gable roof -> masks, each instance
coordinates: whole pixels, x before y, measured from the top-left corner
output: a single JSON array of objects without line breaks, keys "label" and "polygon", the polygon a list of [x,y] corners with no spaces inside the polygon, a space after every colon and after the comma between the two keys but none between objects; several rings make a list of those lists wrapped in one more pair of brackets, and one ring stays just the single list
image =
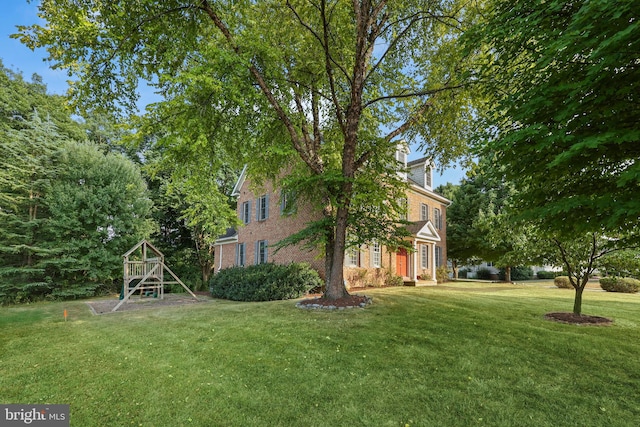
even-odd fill
[{"label": "gable roof", "polygon": [[247,173],[247,165],[245,165],[242,170],[237,182],[236,183],[231,194],[231,196],[239,196],[241,188],[244,183],[246,179]]},{"label": "gable roof", "polygon": [[411,235],[418,239],[422,240],[433,241],[437,242],[441,241],[439,234],[433,224],[429,221],[418,221],[407,225],[405,228]]},{"label": "gable roof", "polygon": [[238,240],[238,234],[236,228],[232,227],[226,230],[225,234],[224,234],[220,236],[215,240],[214,245],[219,245],[221,244],[237,242]]},{"label": "gable roof", "polygon": [[427,163],[431,163],[429,158],[427,157],[424,157],[410,161],[407,163],[407,167],[410,167],[418,165],[423,165]]}]

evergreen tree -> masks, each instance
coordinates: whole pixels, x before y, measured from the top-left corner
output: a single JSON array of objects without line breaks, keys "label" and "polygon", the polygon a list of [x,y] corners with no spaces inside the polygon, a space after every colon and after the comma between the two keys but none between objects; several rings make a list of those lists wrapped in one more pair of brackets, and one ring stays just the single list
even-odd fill
[{"label": "evergreen tree", "polygon": [[[59,135],[54,125],[48,120],[42,120],[38,114],[34,113],[31,118],[22,122],[23,130],[8,129],[0,141],[0,260],[0,300],[8,298],[12,292],[17,292],[13,297],[19,300],[27,294],[39,294],[48,292],[49,286],[46,282],[42,260],[51,254],[51,249],[45,244],[48,238],[46,223],[49,215],[46,197],[47,189],[58,171],[51,161],[57,145],[64,143],[64,138]],[[30,290],[18,292],[17,287]]]}]

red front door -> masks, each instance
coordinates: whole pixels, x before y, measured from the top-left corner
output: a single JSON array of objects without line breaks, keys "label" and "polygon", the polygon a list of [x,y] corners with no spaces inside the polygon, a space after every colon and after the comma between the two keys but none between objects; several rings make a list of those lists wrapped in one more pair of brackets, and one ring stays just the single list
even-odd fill
[{"label": "red front door", "polygon": [[408,277],[408,254],[406,248],[402,248],[398,250],[396,260],[396,272],[398,276]]}]

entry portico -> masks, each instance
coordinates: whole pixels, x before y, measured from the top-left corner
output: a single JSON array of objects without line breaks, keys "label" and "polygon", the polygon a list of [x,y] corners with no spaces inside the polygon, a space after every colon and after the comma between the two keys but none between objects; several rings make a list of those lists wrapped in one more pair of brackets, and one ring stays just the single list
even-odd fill
[{"label": "entry portico", "polygon": [[438,267],[437,256],[438,256],[437,243],[441,242],[441,238],[431,221],[418,221],[407,225],[406,228],[410,235],[412,251],[409,255],[406,251],[399,251],[396,255],[396,273],[402,276],[405,281],[416,283],[420,283],[431,282],[436,285],[436,268]]}]

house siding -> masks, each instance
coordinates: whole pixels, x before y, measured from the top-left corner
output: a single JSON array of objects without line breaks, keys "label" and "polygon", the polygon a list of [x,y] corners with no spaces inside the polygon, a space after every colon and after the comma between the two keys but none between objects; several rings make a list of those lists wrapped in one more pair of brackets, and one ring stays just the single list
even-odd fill
[{"label": "house siding", "polygon": [[[320,218],[310,205],[296,200],[295,213],[286,215],[281,212],[281,201],[280,192],[274,189],[271,183],[265,183],[261,189],[253,188],[250,184],[246,178],[237,192],[238,217],[242,218],[243,206],[250,205],[252,210],[249,214],[251,221],[240,226],[237,231],[237,241],[217,245],[218,269],[228,268],[236,265],[237,243],[244,243],[245,253],[245,265],[255,264],[257,241],[268,241],[268,262],[284,264],[295,262],[307,262],[324,278],[324,259],[317,250],[306,250],[299,245],[287,246],[275,252],[273,246],[283,239],[303,229],[309,221]],[[446,263],[446,208],[449,201],[425,188],[412,185],[407,193],[408,210],[407,219],[413,222],[422,221],[422,205],[427,205],[429,214],[429,219],[433,224],[435,208],[441,211],[441,228],[437,230],[441,241],[422,241],[416,238],[411,242],[416,253],[410,252],[407,258],[413,273],[404,280],[412,280],[419,276],[431,280],[435,275],[435,246],[439,248]],[[345,280],[348,287],[371,286],[380,286],[385,284],[385,280],[389,273],[396,274],[397,254],[381,245],[380,252],[380,267],[372,266],[372,247],[367,245],[360,248],[357,266],[352,266],[345,262]],[[256,211],[260,204],[258,200],[265,195],[268,202],[268,212],[265,219],[259,220]],[[427,244],[429,253],[428,268],[421,268],[420,244]]]},{"label": "house siding", "polygon": [[[324,260],[318,257],[318,251],[310,251],[298,245],[288,246],[275,252],[274,245],[283,239],[303,229],[308,222],[318,217],[308,206],[299,202],[296,206],[296,212],[291,214],[281,214],[280,191],[274,191],[272,183],[267,183],[260,189],[251,190],[248,178],[240,188],[238,197],[239,217],[244,202],[249,201],[253,209],[250,213],[252,221],[239,227],[237,231],[239,241],[220,245],[221,259],[218,265],[220,269],[229,268],[236,264],[235,256],[237,243],[245,243],[245,265],[255,264],[257,258],[256,249],[256,242],[267,241],[267,261],[282,264],[294,262],[307,262],[324,277]],[[260,220],[256,210],[259,206],[258,200],[264,195],[268,196],[268,212],[265,219]]]}]

